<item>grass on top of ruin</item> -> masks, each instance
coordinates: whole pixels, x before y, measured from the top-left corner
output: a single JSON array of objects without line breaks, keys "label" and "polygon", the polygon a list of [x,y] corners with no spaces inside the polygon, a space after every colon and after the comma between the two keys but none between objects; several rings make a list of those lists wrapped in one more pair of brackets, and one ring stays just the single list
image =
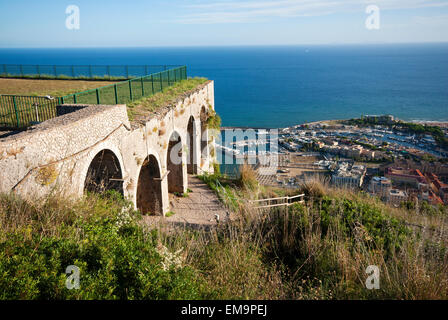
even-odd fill
[{"label": "grass on top of ruin", "polygon": [[180,81],[167,88],[165,88],[163,92],[159,92],[153,95],[128,103],[127,106],[128,114],[130,121],[136,120],[139,118],[146,117],[150,113],[155,111],[163,107],[171,105],[176,103],[179,98],[186,93],[209,81],[205,78],[196,77]]},{"label": "grass on top of ruin", "polygon": [[109,85],[114,83],[117,81],[100,81],[96,80],[92,81],[86,80],[59,80],[25,79],[0,78],[0,94],[22,95],[31,96],[44,96],[48,95],[58,97],[83,91]]}]

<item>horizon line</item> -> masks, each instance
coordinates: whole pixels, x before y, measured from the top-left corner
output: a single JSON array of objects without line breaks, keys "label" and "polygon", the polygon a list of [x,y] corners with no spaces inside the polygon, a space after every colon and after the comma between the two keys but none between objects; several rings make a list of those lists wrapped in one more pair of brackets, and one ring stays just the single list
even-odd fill
[{"label": "horizon line", "polygon": [[367,43],[363,42],[329,43],[309,43],[287,44],[234,44],[212,45],[176,45],[134,46],[6,46],[4,47],[0,45],[0,49],[85,49],[92,48],[90,49],[107,48],[115,49],[138,48],[199,48],[208,47],[206,48],[221,47],[283,47],[306,46],[339,46],[362,45],[368,46],[377,45],[410,45],[433,44],[448,44],[448,41],[423,41],[421,42],[371,42]]}]

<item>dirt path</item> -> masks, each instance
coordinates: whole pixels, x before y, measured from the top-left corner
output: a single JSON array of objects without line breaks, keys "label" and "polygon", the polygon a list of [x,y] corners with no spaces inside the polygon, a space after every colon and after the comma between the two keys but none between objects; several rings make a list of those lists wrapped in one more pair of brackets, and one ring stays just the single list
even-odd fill
[{"label": "dirt path", "polygon": [[216,220],[219,215],[219,221],[222,222],[230,218],[233,218],[234,214],[227,210],[219,200],[215,193],[203,182],[194,176],[188,175],[190,192],[187,197],[178,197],[170,194],[170,203],[171,211],[175,213],[171,217],[149,216],[144,216],[144,222],[149,225],[166,224],[173,226],[199,228],[204,228],[208,229],[218,224]]}]

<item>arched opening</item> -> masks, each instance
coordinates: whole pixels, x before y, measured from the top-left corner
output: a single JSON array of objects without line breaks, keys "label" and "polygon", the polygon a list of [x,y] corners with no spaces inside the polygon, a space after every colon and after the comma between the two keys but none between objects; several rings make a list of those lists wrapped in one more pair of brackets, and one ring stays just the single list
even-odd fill
[{"label": "arched opening", "polygon": [[160,170],[156,159],[153,155],[149,155],[145,160],[141,168],[138,180],[136,201],[138,210],[143,214],[147,214],[162,215],[163,213],[162,199],[161,182]]},{"label": "arched opening", "polygon": [[208,137],[207,126],[208,114],[207,110],[205,106],[203,106],[201,110],[200,116],[201,124],[201,164],[205,163],[208,157]]},{"label": "arched opening", "polygon": [[167,153],[167,170],[169,171],[168,178],[168,191],[171,193],[177,192],[179,193],[183,193],[183,185],[182,158],[182,144],[180,136],[177,132],[173,132],[169,139],[169,143]]},{"label": "arched opening", "polygon": [[188,143],[188,154],[187,161],[188,159],[187,168],[187,172],[190,174],[196,174],[197,172],[196,145],[196,140],[195,135],[196,137],[196,132],[195,121],[193,116],[191,116],[189,120],[187,129],[188,137],[187,135]]},{"label": "arched opening", "polygon": [[110,150],[106,149],[99,152],[92,161],[88,169],[84,186],[84,190],[97,193],[103,193],[108,190],[115,190],[123,195],[123,182],[122,173],[119,161],[116,155]]}]

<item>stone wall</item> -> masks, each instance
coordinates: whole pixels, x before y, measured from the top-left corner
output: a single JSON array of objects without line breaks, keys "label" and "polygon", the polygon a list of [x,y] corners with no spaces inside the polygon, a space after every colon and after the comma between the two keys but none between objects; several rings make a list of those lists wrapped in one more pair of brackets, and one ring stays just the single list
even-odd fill
[{"label": "stone wall", "polygon": [[[39,124],[26,131],[0,139],[0,192],[6,193],[12,191],[29,198],[37,199],[53,193],[79,197],[83,195],[87,186],[91,188],[95,186],[119,190],[140,209],[152,208],[153,213],[165,214],[169,209],[168,191],[186,192],[188,184],[187,159],[193,158],[198,160],[190,167],[195,173],[212,172],[214,159],[209,154],[209,140],[207,130],[201,138],[205,122],[201,123],[201,111],[207,113],[209,106],[214,109],[213,81],[209,81],[178,100],[176,104],[153,113],[147,119],[136,124],[129,121],[125,105],[64,105],[58,117]],[[181,156],[177,166],[170,165],[172,170],[168,171],[168,152],[172,150],[172,154]],[[205,153],[200,151],[202,137],[207,145]],[[170,143],[170,136],[181,140],[181,144]],[[193,123],[193,130],[188,130],[189,121]],[[105,177],[104,185],[97,177]],[[192,144],[194,156],[189,156]],[[89,174],[90,179],[93,174],[97,178],[85,180]]]}]

